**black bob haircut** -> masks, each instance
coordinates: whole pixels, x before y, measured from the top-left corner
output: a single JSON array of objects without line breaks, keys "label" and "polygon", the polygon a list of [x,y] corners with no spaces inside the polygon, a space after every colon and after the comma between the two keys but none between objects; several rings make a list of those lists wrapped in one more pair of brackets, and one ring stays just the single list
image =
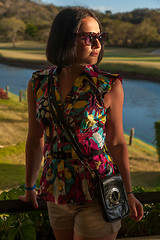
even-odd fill
[{"label": "black bob haircut", "polygon": [[[59,67],[64,67],[71,66],[74,62],[76,54],[76,38],[75,33],[78,33],[81,23],[82,19],[86,18],[87,17],[92,17],[98,22],[99,26],[101,32],[103,30],[99,21],[96,17],[94,13],[90,10],[82,7],[78,7],[74,8],[70,7],[71,8],[66,8],[57,14],[52,24],[52,26],[50,32],[46,49],[46,53],[47,59],[50,63]],[[102,44],[100,53],[98,59],[97,64],[100,62],[103,56],[103,46]]]}]

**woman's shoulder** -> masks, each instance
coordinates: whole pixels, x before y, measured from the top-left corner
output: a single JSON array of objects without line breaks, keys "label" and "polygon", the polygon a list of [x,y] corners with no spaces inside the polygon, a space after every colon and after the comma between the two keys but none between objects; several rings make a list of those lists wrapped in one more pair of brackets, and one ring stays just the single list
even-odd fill
[{"label": "woman's shoulder", "polygon": [[48,77],[51,73],[52,75],[53,73],[56,68],[57,67],[53,66],[52,67],[45,69],[41,69],[36,71],[32,73],[32,77],[31,77],[30,81],[32,85],[33,91],[36,93],[37,92],[39,88],[43,88],[44,85],[46,85]]},{"label": "woman's shoulder", "polygon": [[104,76],[102,77],[107,77],[109,79],[110,83],[110,84],[114,83],[116,79],[118,79],[122,82],[123,77],[119,74],[117,73],[110,73],[110,72],[99,69],[98,67],[94,65],[93,67],[94,71],[95,71],[99,74],[98,75]]},{"label": "woman's shoulder", "polygon": [[47,76],[53,73],[56,68],[56,66],[52,66],[52,67],[45,69],[41,69],[34,72],[32,74],[31,80],[39,79],[39,80],[43,78],[45,77],[43,76]]},{"label": "woman's shoulder", "polygon": [[122,84],[122,76],[120,74],[116,74],[110,73],[106,71],[100,69],[96,66],[94,65],[88,65],[85,67],[85,71],[88,77],[88,78],[92,77],[92,80],[96,86],[97,86],[99,90],[101,90],[103,94],[110,91],[112,87],[118,78]]},{"label": "woman's shoulder", "polygon": [[100,78],[105,79],[102,81],[106,80],[106,82],[110,83],[108,84],[112,84],[114,83],[116,79],[118,79],[122,82],[123,77],[119,74],[117,73],[111,73],[107,71],[103,70],[102,70],[95,65],[87,65],[85,70],[88,71],[89,74],[93,77],[97,77],[98,79],[102,79]]}]

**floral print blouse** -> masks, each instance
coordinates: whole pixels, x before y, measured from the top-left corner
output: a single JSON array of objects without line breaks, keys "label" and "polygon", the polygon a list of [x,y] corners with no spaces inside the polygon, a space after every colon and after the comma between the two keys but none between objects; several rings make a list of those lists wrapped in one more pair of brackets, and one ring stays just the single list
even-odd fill
[{"label": "floral print blouse", "polygon": [[[95,196],[95,183],[90,173],[82,164],[72,147],[72,143],[65,138],[62,131],[54,121],[48,102],[48,82],[49,76],[52,76],[52,80],[54,85],[54,93],[59,107],[63,113],[64,117],[67,121],[67,124],[73,128],[78,138],[81,149],[86,161],[87,161],[91,168],[96,170],[102,177],[109,175],[114,174],[113,162],[107,152],[108,151],[98,152],[104,148],[106,132],[105,131],[105,126],[107,119],[107,109],[105,109],[103,99],[104,95],[111,90],[112,85],[117,78],[122,82],[122,77],[117,74],[112,74],[99,70],[95,65],[87,65],[76,79],[71,90],[63,103],[62,103],[59,89],[57,73],[57,67],[52,67],[48,69],[34,72],[31,80],[36,100],[36,118],[40,123],[44,131],[44,165],[40,183],[39,195],[48,201],[52,201],[58,204],[64,204],[69,203],[82,204],[91,201]],[[91,81],[95,84],[97,88],[94,87]]]}]

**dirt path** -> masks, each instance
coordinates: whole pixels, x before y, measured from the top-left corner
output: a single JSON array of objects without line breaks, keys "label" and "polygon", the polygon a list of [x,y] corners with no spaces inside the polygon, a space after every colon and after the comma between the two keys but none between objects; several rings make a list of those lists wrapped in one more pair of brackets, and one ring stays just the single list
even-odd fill
[{"label": "dirt path", "polygon": [[157,49],[153,51],[150,53],[153,54],[160,55],[160,49]]}]

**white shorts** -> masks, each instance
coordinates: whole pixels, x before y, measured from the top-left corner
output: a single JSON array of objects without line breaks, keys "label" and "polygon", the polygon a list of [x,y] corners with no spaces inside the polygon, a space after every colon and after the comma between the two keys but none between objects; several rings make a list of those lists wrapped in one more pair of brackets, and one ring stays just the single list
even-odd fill
[{"label": "white shorts", "polygon": [[93,202],[82,205],[64,204],[66,205],[56,204],[52,202],[47,202],[49,216],[51,227],[52,225],[53,230],[68,230],[73,229],[75,233],[83,237],[94,238],[98,238],[107,236],[114,233],[118,232],[121,226],[121,221],[111,222],[107,222],[103,219],[100,206],[96,201],[93,201]]}]

